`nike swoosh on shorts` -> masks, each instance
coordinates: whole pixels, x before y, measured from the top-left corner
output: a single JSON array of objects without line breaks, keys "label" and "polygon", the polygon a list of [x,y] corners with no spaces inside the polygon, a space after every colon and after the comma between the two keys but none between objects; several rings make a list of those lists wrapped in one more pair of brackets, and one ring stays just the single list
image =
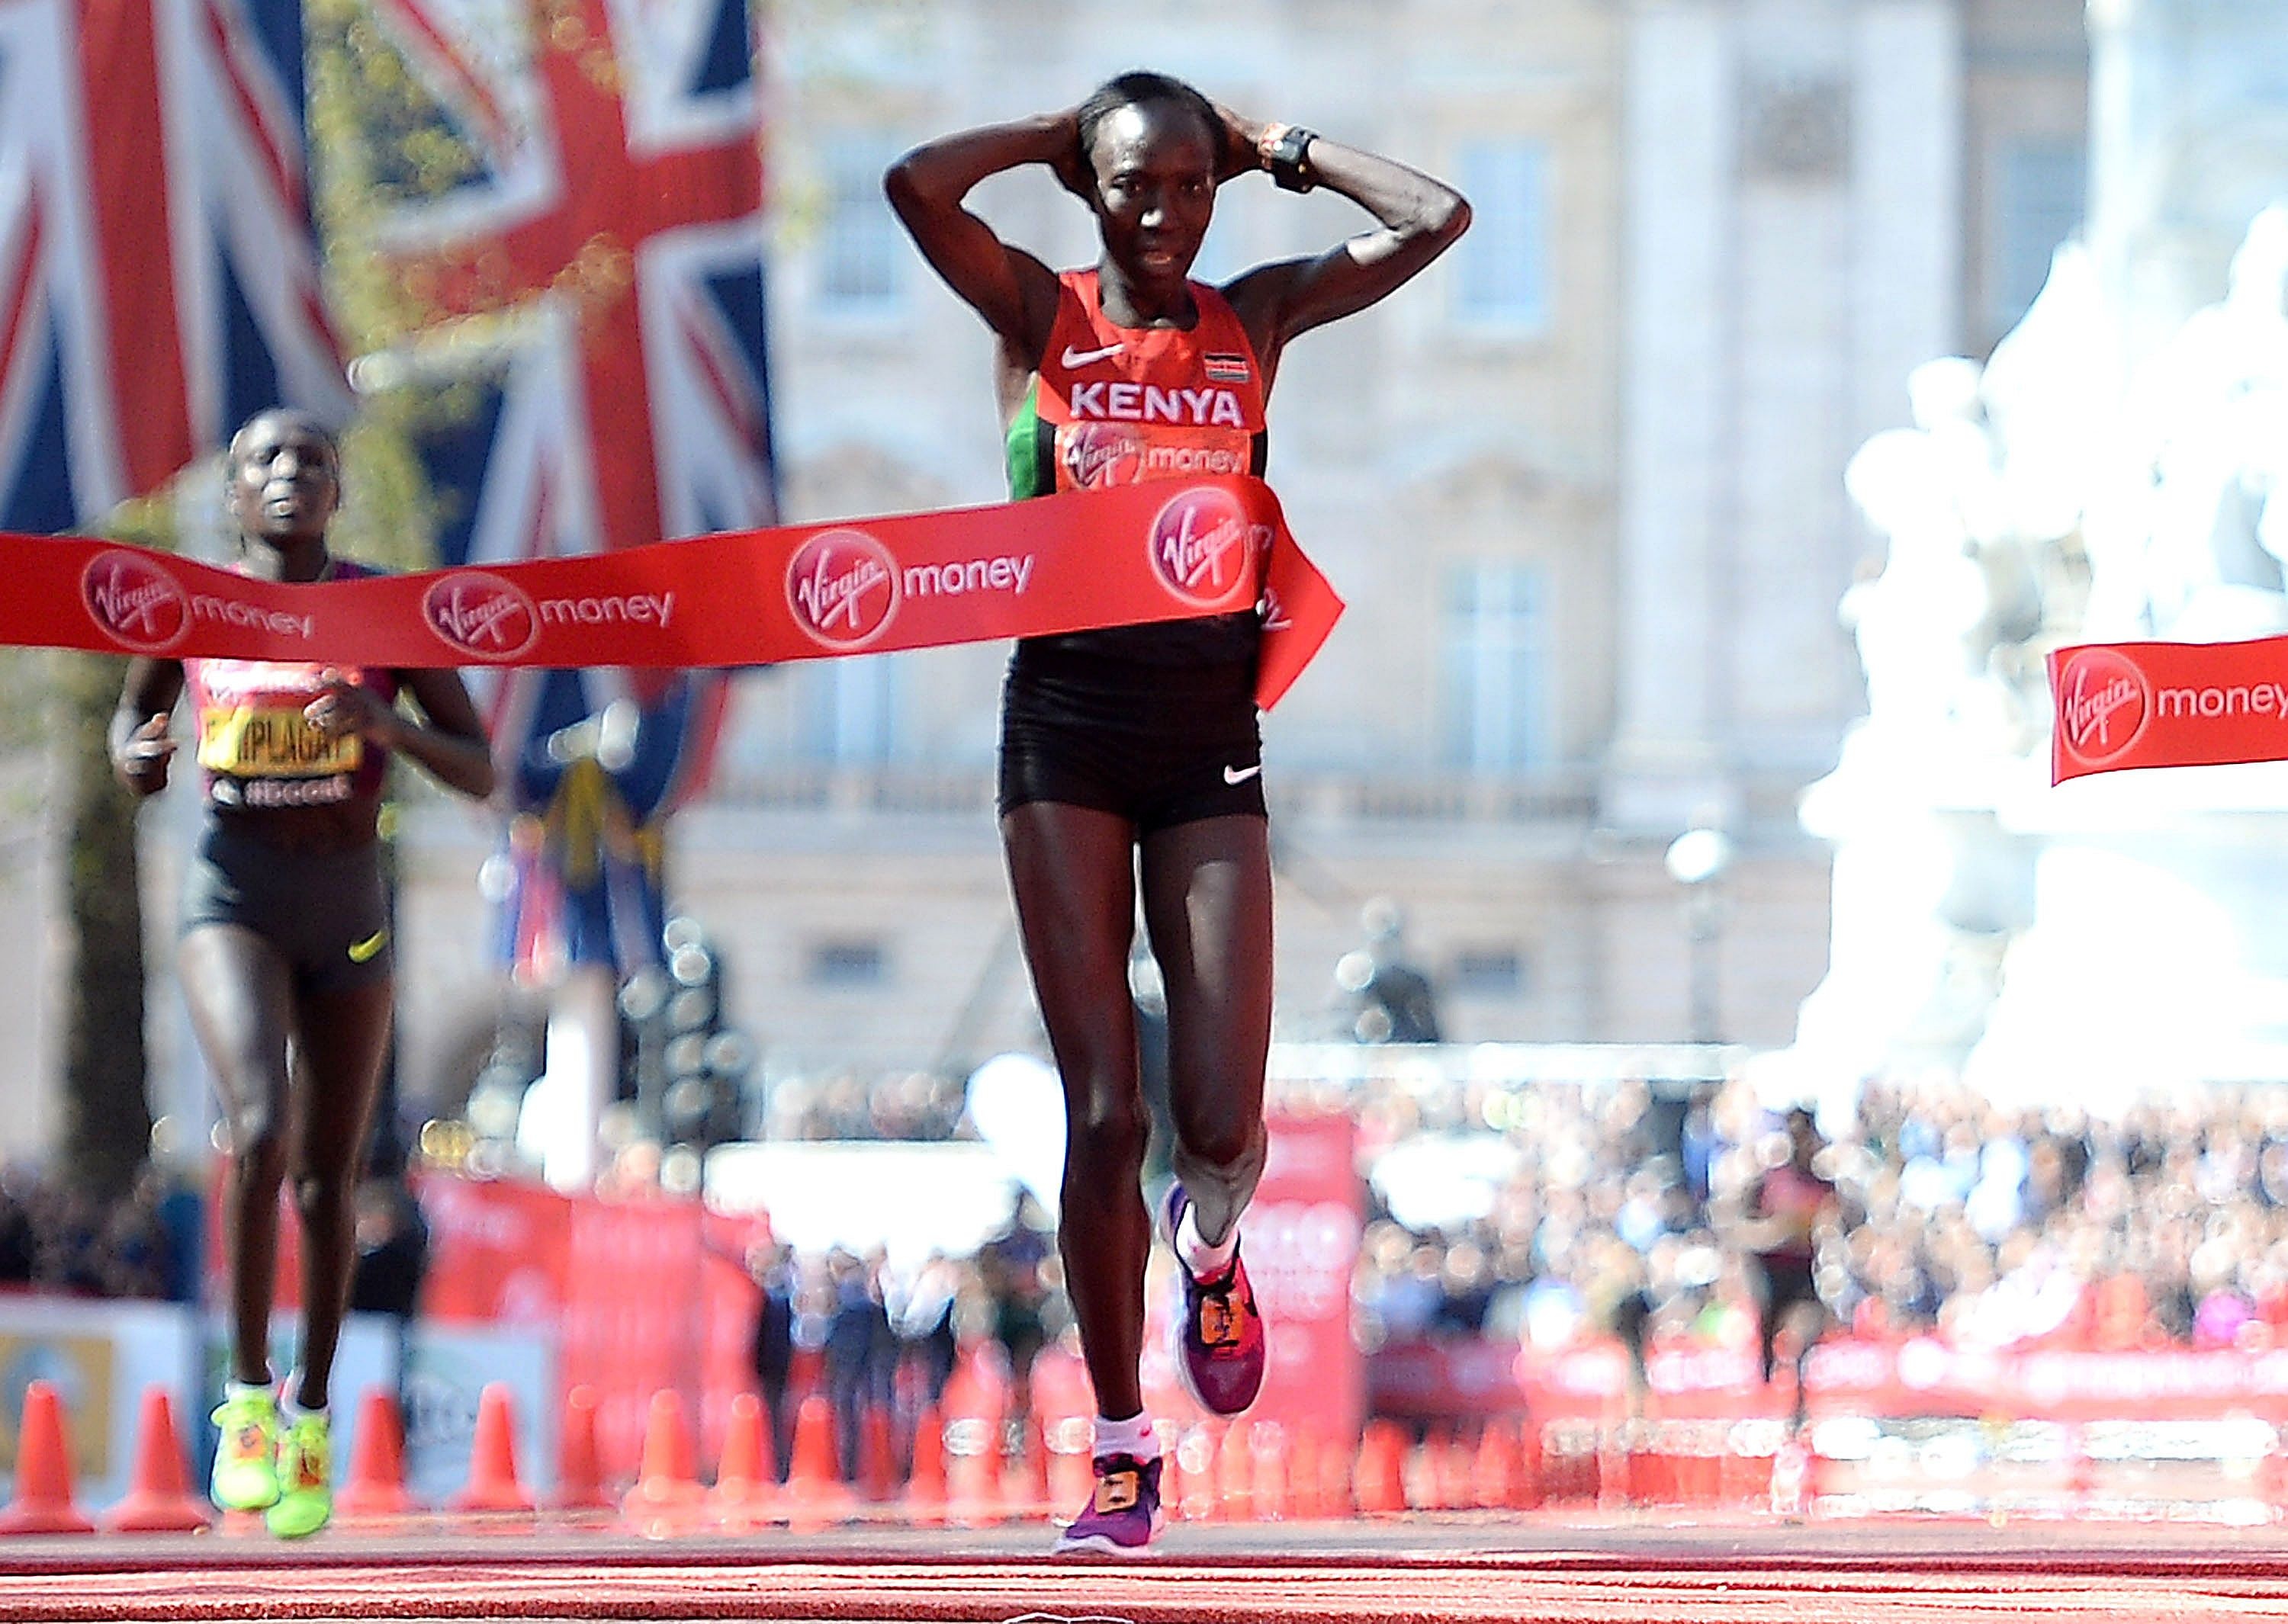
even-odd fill
[{"label": "nike swoosh on shorts", "polygon": [[1243,768],[1236,768],[1227,764],[1223,769],[1224,780],[1228,784],[1235,786],[1259,775],[1263,771],[1261,764],[1258,763]]},{"label": "nike swoosh on shorts", "polygon": [[375,958],[387,943],[389,933],[385,927],[368,938],[350,944],[347,948],[348,956],[354,963],[365,963]]},{"label": "nike swoosh on shorts", "polygon": [[1116,356],[1123,353],[1125,345],[1115,344],[1102,348],[1083,352],[1067,345],[1060,358],[1060,365],[1066,369],[1071,369]]}]

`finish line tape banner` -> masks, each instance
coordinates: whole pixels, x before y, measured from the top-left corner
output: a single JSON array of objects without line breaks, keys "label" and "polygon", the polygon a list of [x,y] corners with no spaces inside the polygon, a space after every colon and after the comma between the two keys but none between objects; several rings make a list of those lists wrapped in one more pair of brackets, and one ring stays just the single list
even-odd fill
[{"label": "finish line tape banner", "polygon": [[1265,617],[1257,701],[1269,709],[1322,646],[1344,606],[1290,536],[1275,497],[1260,479],[1239,476],[1078,492],[986,507],[710,535],[597,554],[321,583],[274,583],[160,552],[97,540],[0,535],[12,588],[0,606],[0,643],[177,659],[190,656],[381,667],[735,667],[955,645],[1257,610]]},{"label": "finish line tape banner", "polygon": [[2051,652],[2046,661],[2054,700],[2053,782],[2119,769],[2218,764],[2288,759],[2288,636],[2208,645],[2149,642],[2077,646]]}]

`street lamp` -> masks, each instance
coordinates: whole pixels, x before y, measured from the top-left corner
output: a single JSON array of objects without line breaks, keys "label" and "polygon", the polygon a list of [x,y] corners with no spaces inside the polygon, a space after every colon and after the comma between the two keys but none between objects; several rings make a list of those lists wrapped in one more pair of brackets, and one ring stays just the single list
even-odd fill
[{"label": "street lamp", "polygon": [[1689,1020],[1691,1040],[1703,1044],[1720,1042],[1717,948],[1721,924],[1719,882],[1730,865],[1734,851],[1733,841],[1720,830],[1701,822],[1680,835],[1668,846],[1664,860],[1668,874],[1684,891],[1683,915],[1689,944]]}]

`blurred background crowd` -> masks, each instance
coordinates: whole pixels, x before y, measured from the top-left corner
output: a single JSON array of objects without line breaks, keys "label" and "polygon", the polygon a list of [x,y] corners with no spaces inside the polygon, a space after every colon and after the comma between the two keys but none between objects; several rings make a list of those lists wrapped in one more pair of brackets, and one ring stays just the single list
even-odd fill
[{"label": "blurred background crowd", "polygon": [[[1817,1290],[1838,1327],[1871,1337],[1936,1331],[1960,1346],[2005,1347],[2046,1339],[2093,1348],[2267,1346],[2288,1320],[2288,1086],[2232,1088],[2139,1104],[2113,1119],[2068,1107],[2015,1111],[1938,1078],[1871,1081],[1839,1119],[1823,1119],[1815,1168],[1836,1185],[1837,1208],[1817,1232]],[[1555,1347],[1603,1335],[1744,1345],[1754,1340],[1756,1284],[1742,1229],[1756,1180],[1786,1156],[1784,1124],[1744,1082],[1694,1085],[1462,1082],[1426,1072],[1352,1085],[1370,1209],[1354,1289],[1362,1346],[1462,1335]],[[1027,1199],[979,1252],[888,1270],[884,1258],[775,1250],[751,1262],[759,1280],[783,1301],[787,1350],[928,1343],[941,1385],[954,1342],[997,1341],[1021,1363],[1069,1323],[1046,1215]],[[187,1177],[153,1163],[125,1201],[103,1206],[71,1186],[18,1169],[0,1181],[0,1288],[108,1297],[195,1298],[203,1194]],[[975,1137],[958,1080],[903,1071],[868,1080],[848,1070],[775,1089],[767,1136],[779,1140],[939,1141]],[[417,1294],[423,1223],[404,1183],[382,1177],[365,1192],[360,1232],[361,1300],[385,1310]]]},{"label": "blurred background crowd", "polygon": [[[1815,1166],[1838,1186],[1838,1216],[1816,1237],[1819,1296],[1843,1327],[1873,1336],[1936,1331],[1960,1346],[2006,1347],[2046,1340],[2093,1348],[2265,1345],[2288,1320],[2288,1088],[2241,1088],[2141,1104],[2112,1121],[2068,1107],[2022,1112],[1988,1103],[1951,1081],[1908,1079],[1871,1082],[1843,1121],[1831,1122]],[[1474,1187],[1481,1212],[1411,1224],[1386,1204],[1367,1228],[1356,1297],[1367,1345],[1426,1336],[1483,1335],[1553,1346],[1600,1332],[1750,1343],[1757,1311],[1737,1231],[1755,1181],[1786,1155],[1782,1123],[1737,1082],[1663,1100],[1641,1082],[1605,1089],[1380,1088],[1360,1103],[1370,1167],[1379,1148],[1498,1136],[1514,1161]]]}]

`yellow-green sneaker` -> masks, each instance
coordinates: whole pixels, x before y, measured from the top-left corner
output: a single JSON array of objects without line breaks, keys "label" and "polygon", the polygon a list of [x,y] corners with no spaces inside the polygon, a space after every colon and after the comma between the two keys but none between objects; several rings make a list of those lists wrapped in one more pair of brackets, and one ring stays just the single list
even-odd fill
[{"label": "yellow-green sneaker", "polygon": [[211,1497],[218,1509],[253,1512],[272,1507],[281,1496],[277,1462],[281,1419],[274,1395],[263,1389],[235,1387],[211,1415],[220,1434],[211,1477]]},{"label": "yellow-green sneaker", "polygon": [[331,1510],[331,1449],[330,1421],[324,1411],[293,1414],[282,1430],[277,1449],[276,1473],[281,1493],[265,1517],[271,1533],[284,1538],[302,1538],[314,1533],[330,1521]]}]

